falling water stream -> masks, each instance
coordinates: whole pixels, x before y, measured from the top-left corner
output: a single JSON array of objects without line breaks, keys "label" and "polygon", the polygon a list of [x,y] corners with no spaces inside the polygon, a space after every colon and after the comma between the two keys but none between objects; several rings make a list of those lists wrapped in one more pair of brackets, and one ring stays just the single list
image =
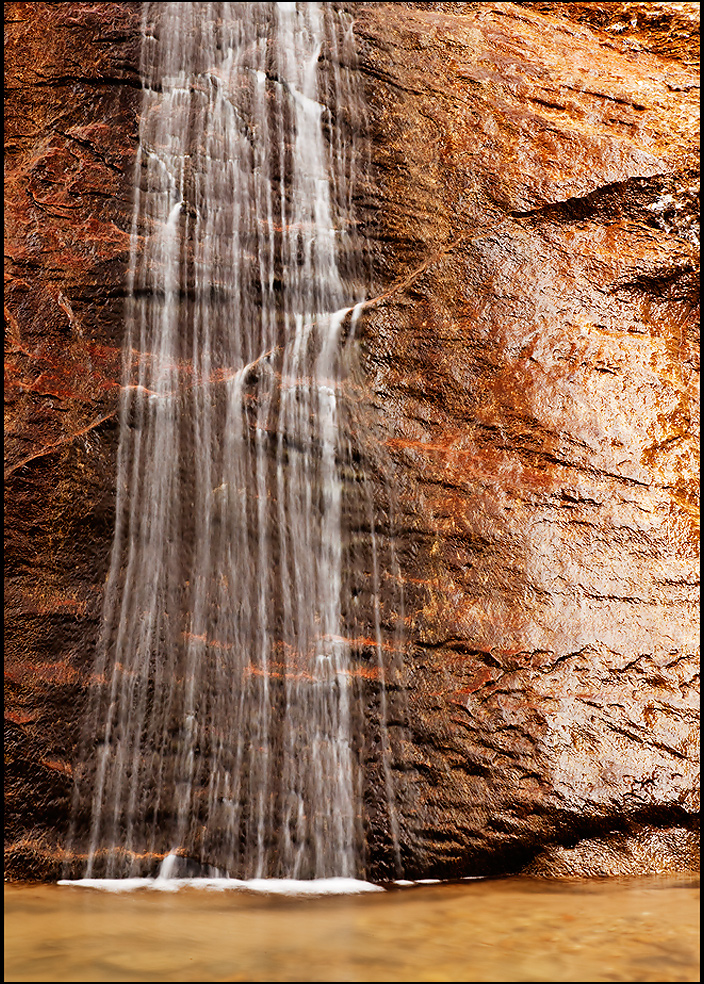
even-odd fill
[{"label": "falling water stream", "polygon": [[[353,468],[355,451],[343,389],[364,287],[364,245],[355,228],[353,202],[360,163],[359,126],[364,111],[354,87],[355,44],[348,16],[327,3],[176,3],[144,3],[142,68],[144,81],[133,221],[117,483],[116,525],[76,799],[74,838],[85,829],[86,876],[123,877],[143,872],[147,860],[177,852],[240,878],[361,876],[365,871],[364,736],[373,727],[382,758],[377,777],[384,791],[387,839],[398,864],[398,836],[386,719],[384,643],[378,596],[380,564],[371,492]],[[367,582],[368,612],[355,623],[349,585]],[[365,563],[354,540],[350,515],[366,517]],[[376,678],[376,721],[368,722],[363,680]],[[366,669],[350,645],[354,632],[370,637]]]}]

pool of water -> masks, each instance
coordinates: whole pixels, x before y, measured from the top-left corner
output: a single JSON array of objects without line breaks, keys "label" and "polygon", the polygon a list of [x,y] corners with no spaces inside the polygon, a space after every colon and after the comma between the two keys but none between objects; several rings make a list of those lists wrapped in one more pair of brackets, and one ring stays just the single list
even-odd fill
[{"label": "pool of water", "polygon": [[71,885],[5,885],[5,981],[313,981],[699,981],[699,879],[691,876],[596,881],[490,880],[398,887],[382,892],[317,897],[186,886],[167,893],[144,888],[118,893]]}]

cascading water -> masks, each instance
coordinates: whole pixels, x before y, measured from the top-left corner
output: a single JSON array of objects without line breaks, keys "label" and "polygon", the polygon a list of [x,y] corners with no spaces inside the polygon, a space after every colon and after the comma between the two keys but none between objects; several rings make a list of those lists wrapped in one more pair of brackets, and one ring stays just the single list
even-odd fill
[{"label": "cascading water", "polygon": [[[179,851],[242,877],[326,877],[364,874],[364,777],[360,766],[365,730],[364,672],[348,641],[356,620],[345,587],[366,577],[373,600],[365,623],[378,689],[376,731],[389,840],[398,859],[398,837],[390,772],[377,545],[371,496],[363,480],[349,476],[354,455],[342,392],[349,343],[363,289],[362,245],[355,231],[352,206],[359,153],[356,136],[361,109],[353,84],[354,42],[348,18],[327,3],[177,3],[145,3],[143,16],[144,84],[132,243],[119,453],[116,527],[85,741],[78,773],[74,829],[85,831],[89,875],[124,876],[141,872],[141,859]],[[353,497],[368,526],[367,570],[355,570],[353,537],[345,520]]]}]

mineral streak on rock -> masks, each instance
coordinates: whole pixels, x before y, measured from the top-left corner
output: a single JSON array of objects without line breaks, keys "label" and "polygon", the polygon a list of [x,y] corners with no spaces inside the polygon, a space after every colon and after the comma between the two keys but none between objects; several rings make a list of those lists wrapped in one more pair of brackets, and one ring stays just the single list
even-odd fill
[{"label": "mineral streak on rock", "polygon": [[[358,326],[360,418],[377,443],[365,460],[393,470],[397,499],[386,533],[395,536],[404,587],[408,645],[405,665],[410,727],[399,732],[403,853],[408,876],[453,876],[523,870],[544,874],[608,874],[689,867],[695,863],[698,798],[697,474],[698,364],[698,6],[694,3],[351,3],[367,92],[370,177],[357,206],[373,247],[374,283]],[[6,437],[6,870],[9,877],[55,877],[64,841],[84,681],[91,667],[112,533],[115,431],[138,101],[139,3],[6,3],[7,206]]]}]

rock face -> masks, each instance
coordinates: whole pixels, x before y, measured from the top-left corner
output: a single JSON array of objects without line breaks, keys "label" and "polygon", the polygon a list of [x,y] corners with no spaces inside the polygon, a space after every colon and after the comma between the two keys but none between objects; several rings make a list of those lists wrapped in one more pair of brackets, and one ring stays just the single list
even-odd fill
[{"label": "rock face", "polygon": [[71,784],[71,761],[79,727],[82,671],[92,663],[113,526],[117,396],[121,370],[123,295],[128,254],[139,92],[139,3],[11,3],[5,5],[6,107],[6,284],[5,605],[6,841],[9,877],[56,876],[57,849],[66,835]]},{"label": "rock face", "polygon": [[[697,3],[354,3],[353,12],[368,105],[370,176],[357,205],[374,254],[374,287],[359,326],[362,414],[380,449],[368,455],[391,480],[396,494],[384,533],[394,542],[405,589],[407,721],[393,728],[400,791],[402,850],[407,875],[452,877],[526,870],[544,874],[634,872],[692,866],[698,801],[696,449],[698,310]],[[128,246],[138,90],[139,3],[6,4],[8,208],[6,527],[6,783],[6,870],[10,877],[55,877],[64,845],[84,674],[92,659],[112,530],[122,294]]]},{"label": "rock face", "polygon": [[[364,359],[397,473],[411,658],[408,662],[411,724],[405,758],[418,776],[416,818],[407,817],[408,853],[415,871],[445,876],[511,870],[638,870],[687,861],[697,803],[696,658],[697,251],[696,75],[680,42],[677,61],[663,59],[675,20],[640,38],[627,8],[673,8],[676,19],[692,4],[368,4],[356,13],[363,71],[367,74],[374,184],[369,193],[367,223],[377,250],[378,300],[367,315]],[[593,29],[556,14],[596,14],[604,7],[621,8],[613,23]]]}]

